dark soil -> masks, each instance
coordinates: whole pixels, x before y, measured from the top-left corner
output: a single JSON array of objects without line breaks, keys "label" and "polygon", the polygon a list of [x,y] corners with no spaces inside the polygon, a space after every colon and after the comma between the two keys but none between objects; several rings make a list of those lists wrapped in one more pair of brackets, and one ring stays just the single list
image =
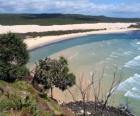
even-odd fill
[{"label": "dark soil", "polygon": [[76,115],[80,116],[84,116],[84,105],[85,107],[85,116],[134,116],[126,107],[122,107],[116,108],[117,107],[108,106],[103,110],[102,111],[103,105],[103,103],[101,102],[99,102],[95,104],[95,102],[91,101],[84,103],[81,101],[76,101],[78,102],[73,102],[63,105],[66,107],[67,107],[73,111]]}]

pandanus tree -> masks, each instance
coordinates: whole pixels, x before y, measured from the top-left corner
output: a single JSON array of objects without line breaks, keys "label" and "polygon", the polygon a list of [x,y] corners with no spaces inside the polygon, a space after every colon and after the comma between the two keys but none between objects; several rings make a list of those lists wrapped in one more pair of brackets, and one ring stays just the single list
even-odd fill
[{"label": "pandanus tree", "polygon": [[26,45],[21,38],[17,37],[15,34],[9,33],[8,34],[4,34],[0,36],[0,79],[3,80],[10,82],[12,82],[16,80],[16,79],[20,79],[24,77],[28,74],[28,70],[25,65],[28,61],[29,57],[28,52],[26,48]]},{"label": "pandanus tree", "polygon": [[44,90],[49,90],[50,88],[51,92],[51,96],[53,99],[53,89],[54,87],[58,88],[63,91],[67,89],[69,87],[73,86],[75,83],[75,76],[74,74],[69,72],[68,64],[67,60],[63,57],[60,57],[59,60],[49,58],[43,59],[45,60],[40,60],[36,67],[34,76],[33,80],[33,84],[36,83],[42,85]]}]

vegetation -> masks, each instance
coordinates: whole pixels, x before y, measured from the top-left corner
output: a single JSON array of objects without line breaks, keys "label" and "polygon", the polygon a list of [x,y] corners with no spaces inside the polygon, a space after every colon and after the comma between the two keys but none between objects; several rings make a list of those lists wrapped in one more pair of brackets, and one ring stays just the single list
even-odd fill
[{"label": "vegetation", "polygon": [[94,31],[105,30],[107,29],[86,29],[82,30],[73,30],[59,31],[55,31],[41,32],[35,32],[21,33],[14,33],[21,38],[25,39],[29,37],[35,38],[36,37],[41,36],[45,36],[58,35],[70,34],[74,33],[87,32]]},{"label": "vegetation", "polygon": [[86,15],[70,14],[0,14],[0,24],[3,25],[25,25],[29,24],[44,25],[55,25],[68,24],[85,23],[89,23],[106,22],[140,22],[140,19],[138,18],[117,18],[101,16],[90,16]]},{"label": "vegetation", "polygon": [[[62,115],[66,112],[72,113],[65,108],[65,111],[58,105],[57,101],[50,98],[45,94],[41,93],[39,93],[33,87],[29,80],[25,80],[29,73],[28,69],[25,66],[29,59],[28,52],[26,49],[26,45],[24,44],[22,39],[17,37],[15,34],[9,33],[0,36],[0,47],[1,45],[0,52],[0,115],[3,116],[27,116],[25,115],[32,116],[47,116],[58,115]],[[65,90],[68,86],[72,86],[75,82],[75,76],[71,73],[69,73],[67,65],[67,61],[63,58],[60,58],[58,64],[62,65],[62,67],[60,66],[62,72],[59,76],[61,76],[60,78],[58,77],[56,78],[60,79],[62,77],[62,80],[63,81],[59,80],[59,85],[58,86],[55,81],[55,86]],[[60,86],[60,83],[63,83],[65,80],[65,84],[62,85],[64,86]],[[23,80],[21,81],[20,79],[24,79],[24,82]],[[54,68],[57,70],[58,67]],[[66,78],[64,79],[63,79],[64,76]],[[50,67],[48,68],[52,68],[54,67]],[[63,77],[62,76],[62,75],[63,73]]]},{"label": "vegetation", "polygon": [[96,101],[96,103],[92,101],[89,101],[85,103],[86,110],[86,114],[84,115],[83,115],[84,111],[83,109],[82,111],[83,106],[83,102],[81,101],[77,101],[75,102],[71,102],[63,106],[70,108],[71,110],[72,108],[73,113],[74,111],[76,115],[80,116],[134,116],[125,106],[121,106],[117,107],[109,106],[106,107],[102,113],[102,108],[103,104],[102,102],[98,102],[98,104]]},{"label": "vegetation", "polygon": [[[29,75],[29,71],[25,66],[29,59],[28,52],[26,49],[26,45],[24,44],[22,39],[17,37],[15,34],[9,33],[0,36],[0,116],[55,116],[53,115],[62,116],[71,116],[73,115],[72,111],[77,115],[82,115],[109,116],[107,115],[116,116],[133,116],[126,108],[122,107],[118,108],[110,106],[108,104],[109,99],[113,94],[120,81],[116,81],[116,73],[113,74],[113,80],[107,94],[104,99],[99,99],[100,94],[101,90],[101,83],[104,73],[104,69],[98,82],[94,77],[94,73],[90,82],[87,86],[84,86],[85,82],[82,78],[80,81],[80,85],[76,84],[75,79],[75,75],[69,72],[68,63],[66,59],[62,57],[58,59],[53,59],[47,58],[39,61],[39,62],[36,66],[33,77],[30,75],[32,81],[26,80],[25,81],[25,77]],[[54,87],[58,88],[63,91],[67,89],[72,96],[74,101],[70,103],[66,104],[62,104],[62,106],[58,105],[58,101],[53,99],[53,89]],[[75,96],[69,88],[73,86],[75,83],[78,91],[79,89],[81,96],[81,101],[77,101]],[[90,90],[93,90],[93,97],[95,101],[89,101]],[[46,90],[51,90],[51,98],[46,94]],[[71,110],[68,110],[67,107],[71,109]],[[24,79],[24,80],[19,79]]]},{"label": "vegetation", "polygon": [[140,28],[140,23],[138,23],[134,25],[130,25],[129,28]]},{"label": "vegetation", "polygon": [[26,49],[26,44],[24,44],[22,39],[17,37],[15,34],[9,33],[7,34],[1,35],[0,38],[0,80],[4,80],[10,82],[12,82],[16,80],[17,79],[21,79],[28,75],[29,72],[28,71],[25,65],[28,61],[29,58],[28,53]]},{"label": "vegetation", "polygon": [[38,65],[36,67],[34,76],[33,81],[34,86],[36,84],[41,84],[43,88],[42,87],[42,91],[46,90],[47,89],[51,89],[51,96],[53,99],[53,87],[56,87],[62,90],[63,91],[69,87],[73,86],[75,83],[75,77],[73,73],[69,73],[69,71],[68,64],[66,59],[62,57],[60,57],[59,60],[58,60],[47,58],[43,60],[40,60]]},{"label": "vegetation", "polygon": [[46,96],[45,97],[41,97],[38,92],[38,91],[35,90],[30,83],[23,81],[16,81],[12,83],[8,83],[4,81],[0,81],[0,116],[48,116],[59,115],[63,115],[63,108],[60,106],[59,106],[57,102],[53,100]]},{"label": "vegetation", "polygon": [[[89,115],[94,116],[135,116],[129,111],[128,106],[122,105],[118,107],[116,107],[110,106],[109,101],[109,100],[114,94],[114,93],[119,85],[121,81],[119,77],[117,77],[117,71],[113,73],[113,78],[112,82],[109,87],[105,94],[103,94],[103,91],[101,86],[103,81],[104,75],[104,68],[103,71],[100,76],[99,75],[96,79],[95,74],[95,73],[92,74],[92,78],[90,79],[89,83],[85,85],[84,77],[81,77],[79,80],[79,84],[77,84],[75,85],[77,90],[79,90],[81,97],[82,98],[78,100],[77,101],[76,96],[70,89],[69,92],[73,99],[73,102],[70,102],[68,103],[62,105],[69,108],[75,113],[75,115],[85,116]],[[93,100],[94,98],[94,102]]]}]

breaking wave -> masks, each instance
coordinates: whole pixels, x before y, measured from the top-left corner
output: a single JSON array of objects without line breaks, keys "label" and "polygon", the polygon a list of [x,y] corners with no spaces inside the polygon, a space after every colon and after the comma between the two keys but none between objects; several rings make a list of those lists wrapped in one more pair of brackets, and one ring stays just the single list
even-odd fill
[{"label": "breaking wave", "polygon": [[125,64],[124,67],[131,68],[129,67],[140,66],[140,56],[136,56],[135,58]]},{"label": "breaking wave", "polygon": [[120,84],[118,88],[117,87],[117,91],[121,91],[124,92],[124,96],[129,97],[136,99],[139,99],[140,101],[140,90],[139,92],[140,88],[140,82],[139,84],[140,80],[140,74],[136,74],[138,73],[134,74],[134,76],[130,77],[121,83]]}]

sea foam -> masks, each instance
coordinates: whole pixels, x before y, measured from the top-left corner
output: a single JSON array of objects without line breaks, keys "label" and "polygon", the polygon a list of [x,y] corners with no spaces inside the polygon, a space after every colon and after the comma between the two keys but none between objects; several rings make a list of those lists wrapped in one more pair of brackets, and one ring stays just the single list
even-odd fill
[{"label": "sea foam", "polygon": [[123,91],[134,90],[132,91],[136,90],[137,86],[138,87],[140,88],[140,82],[139,84],[140,80],[140,74],[136,74],[138,73],[134,74],[134,76],[130,77],[121,83],[120,84],[117,90],[122,91]]},{"label": "sea foam", "polygon": [[140,86],[140,82],[139,84],[140,80],[140,74],[136,74],[138,73],[134,74],[135,75],[127,79],[121,83],[120,84],[118,88],[117,87],[117,91],[119,91],[123,92],[125,97],[128,97],[136,99],[140,99],[140,91],[139,90]]},{"label": "sea foam", "polygon": [[123,95],[126,97],[128,97],[140,100],[140,94],[134,93],[136,92],[128,91]]},{"label": "sea foam", "polygon": [[131,68],[129,67],[140,66],[140,56],[137,56],[131,60],[124,65],[124,67]]},{"label": "sea foam", "polygon": [[137,45],[140,45],[140,42],[136,42]]},{"label": "sea foam", "polygon": [[125,50],[124,55],[130,55],[134,52],[130,51],[126,51]]}]

